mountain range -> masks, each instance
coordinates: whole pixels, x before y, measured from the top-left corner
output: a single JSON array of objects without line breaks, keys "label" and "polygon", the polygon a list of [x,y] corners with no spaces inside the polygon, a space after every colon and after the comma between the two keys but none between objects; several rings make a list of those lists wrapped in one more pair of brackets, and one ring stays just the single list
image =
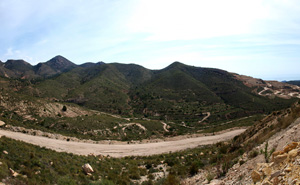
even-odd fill
[{"label": "mountain range", "polygon": [[34,66],[30,64],[23,60],[8,60],[4,63],[0,62],[0,75],[3,76],[13,78],[17,78],[30,79],[42,77],[44,78],[46,77],[50,77],[67,71],[76,67],[77,65],[73,63],[67,59],[61,56],[57,56],[44,63],[40,63]]},{"label": "mountain range", "polygon": [[33,66],[23,60],[9,60],[4,63],[0,62],[0,76],[16,80],[28,81],[31,83],[22,83],[18,90],[19,93],[29,94],[35,97],[44,98],[55,101],[75,103],[88,108],[116,114],[138,117],[143,117],[180,122],[197,123],[208,112],[213,113],[206,122],[214,122],[256,114],[267,113],[271,111],[287,107],[294,102],[296,97],[299,97],[299,88],[298,86],[280,82],[268,81],[231,73],[218,69],[189,66],[176,61],[164,69],[158,70],[150,70],[138,65],[114,63],[106,64],[102,62],[96,63],[86,63],[78,66],[62,56],[57,56],[46,62]]},{"label": "mountain range", "polygon": [[[176,61],[162,70],[150,70],[138,65],[114,63],[108,64],[102,62],[77,65],[61,56],[57,56],[46,62],[33,66],[23,60],[9,60],[4,63],[0,61],[0,121],[1,133],[22,132],[23,138],[39,136],[53,138],[47,141],[51,144],[59,141],[71,144],[76,141],[93,147],[92,143],[108,144],[105,150],[117,154],[116,150],[110,150],[110,146],[122,141],[122,146],[135,146],[138,142],[149,146],[146,150],[153,149],[153,143],[165,140],[170,144],[176,138],[182,141],[196,139],[200,135],[218,136],[219,131],[226,132],[230,129],[247,130],[227,141],[177,152],[155,155],[147,157],[128,157],[117,159],[97,153],[92,153],[87,156],[78,156],[74,154],[60,153],[0,136],[1,163],[0,168],[0,180],[6,184],[146,184],[208,184],[249,184],[257,182],[264,184],[278,183],[278,171],[284,171],[280,183],[292,184],[293,169],[291,166],[299,156],[299,144],[292,141],[299,141],[300,91],[297,81],[287,82],[267,81],[233,73],[218,69],[189,66]],[[95,169],[92,173],[86,173],[83,167],[88,165]],[[55,144],[60,151],[67,145]],[[183,142],[185,146],[192,147],[187,142]],[[170,175],[153,178],[166,173]],[[199,145],[202,141],[192,140]],[[257,171],[252,168],[257,163]],[[13,133],[14,136],[21,133]],[[31,139],[37,141],[42,139]]]}]

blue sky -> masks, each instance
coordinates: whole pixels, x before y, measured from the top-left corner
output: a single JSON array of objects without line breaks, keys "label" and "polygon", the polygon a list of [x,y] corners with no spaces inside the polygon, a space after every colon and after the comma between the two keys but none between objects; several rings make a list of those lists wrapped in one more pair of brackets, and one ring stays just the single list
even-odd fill
[{"label": "blue sky", "polygon": [[268,80],[300,80],[300,1],[294,0],[159,0],[146,1],[138,0],[74,0],[70,1],[62,0],[0,0],[0,38],[1,42],[0,49],[0,59],[4,62],[8,59],[23,59],[33,64],[46,61],[57,55],[61,55],[78,64],[86,62],[94,62],[103,61],[107,63],[115,62],[124,63],[135,63],[151,69],[162,69],[176,60],[186,64],[202,67],[212,67]]}]

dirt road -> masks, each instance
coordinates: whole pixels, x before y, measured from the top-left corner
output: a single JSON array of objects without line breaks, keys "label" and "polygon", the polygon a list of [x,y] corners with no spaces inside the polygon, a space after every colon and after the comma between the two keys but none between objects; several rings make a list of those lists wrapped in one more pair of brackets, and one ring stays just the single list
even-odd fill
[{"label": "dirt road", "polygon": [[202,123],[203,122],[210,117],[211,113],[210,112],[207,112],[203,114],[207,114],[202,120],[197,123]]},{"label": "dirt road", "polygon": [[196,147],[200,145],[206,145],[230,139],[237,135],[238,135],[245,131],[245,129],[240,129],[227,132],[218,135],[210,136],[204,136],[192,138],[186,138],[181,140],[171,141],[166,141],[154,143],[134,144],[97,144],[87,143],[59,140],[38,136],[34,136],[25,134],[18,132],[14,132],[0,129],[0,135],[2,135],[13,139],[20,140],[25,142],[55,150],[55,151],[72,153],[80,155],[86,155],[91,154],[100,155],[109,155],[113,157],[138,156],[143,156],[152,155],[177,151]]}]

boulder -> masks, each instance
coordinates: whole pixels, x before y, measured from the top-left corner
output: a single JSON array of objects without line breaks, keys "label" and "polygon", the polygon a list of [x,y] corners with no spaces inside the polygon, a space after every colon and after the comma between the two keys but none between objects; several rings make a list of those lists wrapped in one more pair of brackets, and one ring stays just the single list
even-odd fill
[{"label": "boulder", "polygon": [[292,168],[288,167],[287,168],[286,167],[284,171],[287,172],[291,172],[292,170]]},{"label": "boulder", "polygon": [[4,126],[5,124],[5,122],[0,120],[0,126]]},{"label": "boulder", "polygon": [[297,142],[293,142],[289,144],[284,148],[283,152],[284,151],[286,153],[287,153],[292,150],[296,148],[298,145],[298,143]]},{"label": "boulder", "polygon": [[15,177],[17,177],[19,174],[13,170],[14,169],[9,168],[10,171],[12,176]]},{"label": "boulder", "polygon": [[272,185],[272,183],[267,180],[265,181],[264,182],[263,180],[262,185]]},{"label": "boulder", "polygon": [[285,154],[281,154],[283,155],[278,155],[274,157],[274,163],[278,164],[282,162],[286,159],[287,159],[287,156],[289,155]]},{"label": "boulder", "polygon": [[280,182],[279,178],[277,177],[275,177],[272,181],[273,185],[278,185]]},{"label": "boulder", "polygon": [[210,181],[209,185],[218,185],[222,182],[219,180],[215,179],[211,181]]},{"label": "boulder", "polygon": [[271,179],[277,177],[281,174],[281,170],[280,172],[279,170],[274,172],[271,174]]},{"label": "boulder", "polygon": [[296,149],[294,149],[288,152],[289,159],[295,158],[298,154],[298,150]]},{"label": "boulder", "polygon": [[261,174],[255,170],[253,170],[251,174],[251,177],[254,183],[259,182],[261,179]]},{"label": "boulder", "polygon": [[269,167],[267,166],[262,169],[263,174],[267,176],[271,175],[272,171],[273,170]]},{"label": "boulder", "polygon": [[90,174],[94,172],[93,168],[90,166],[91,165],[87,163],[82,166],[83,171],[87,174]]},{"label": "boulder", "polygon": [[272,161],[274,161],[274,158],[279,155],[283,154],[283,152],[281,151],[275,151],[277,152],[273,152],[272,155]]}]

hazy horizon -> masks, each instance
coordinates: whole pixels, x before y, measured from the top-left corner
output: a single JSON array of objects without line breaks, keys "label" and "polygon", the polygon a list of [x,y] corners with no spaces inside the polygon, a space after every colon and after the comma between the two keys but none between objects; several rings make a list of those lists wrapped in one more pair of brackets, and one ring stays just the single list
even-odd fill
[{"label": "hazy horizon", "polygon": [[117,0],[112,1],[104,0],[99,1],[95,0],[88,1],[76,0],[71,2],[55,0],[46,2],[34,0],[23,1],[19,0],[2,0],[0,4],[1,16],[0,45],[0,59],[4,62],[8,59],[23,59],[33,65],[46,61],[57,55],[61,55],[77,64],[102,61],[106,63],[116,62],[121,63],[134,63],[150,69],[161,69],[176,61],[195,66],[217,68],[232,72],[266,80],[300,80],[300,74],[296,66],[300,65],[300,13],[300,2],[295,0],[278,0],[274,1],[264,0],[241,1],[237,0],[224,1],[220,0],[205,1],[195,0],[182,1],[176,0],[153,1]]}]

